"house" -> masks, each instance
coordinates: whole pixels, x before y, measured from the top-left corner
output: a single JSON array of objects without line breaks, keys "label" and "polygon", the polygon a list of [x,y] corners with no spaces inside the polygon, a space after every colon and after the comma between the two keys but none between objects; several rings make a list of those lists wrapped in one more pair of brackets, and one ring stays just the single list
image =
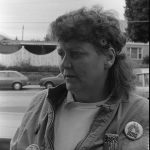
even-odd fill
[{"label": "house", "polygon": [[9,39],[9,40],[11,39],[6,36],[0,34],[0,41],[5,39]]},{"label": "house", "polygon": [[140,64],[142,63],[143,59],[145,56],[149,56],[149,43],[141,43],[127,42],[124,48],[123,47],[123,52],[132,60],[136,63],[139,64]]}]

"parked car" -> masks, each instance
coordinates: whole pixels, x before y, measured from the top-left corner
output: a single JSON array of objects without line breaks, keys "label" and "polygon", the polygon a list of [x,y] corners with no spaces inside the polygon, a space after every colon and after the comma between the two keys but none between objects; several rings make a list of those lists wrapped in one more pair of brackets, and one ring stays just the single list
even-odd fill
[{"label": "parked car", "polygon": [[13,88],[15,90],[21,90],[23,86],[27,85],[29,84],[29,80],[28,77],[27,77],[21,73],[17,71],[7,70],[2,70],[4,71],[0,71],[0,88]]},{"label": "parked car", "polygon": [[42,78],[39,83],[39,84],[42,88],[43,85],[45,88],[54,87],[64,82],[64,78],[62,74],[61,73],[56,76],[43,78]]},{"label": "parked car", "polygon": [[136,76],[136,93],[140,95],[149,99],[149,68],[136,68],[138,69],[134,69],[134,72]]}]

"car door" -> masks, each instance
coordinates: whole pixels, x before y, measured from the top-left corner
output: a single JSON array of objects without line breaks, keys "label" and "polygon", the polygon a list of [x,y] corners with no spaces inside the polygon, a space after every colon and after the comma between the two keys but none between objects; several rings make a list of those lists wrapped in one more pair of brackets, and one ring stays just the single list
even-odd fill
[{"label": "car door", "polygon": [[0,72],[0,88],[3,88],[8,87],[8,76],[7,72]]},{"label": "car door", "polygon": [[11,86],[14,82],[20,82],[20,74],[19,74],[15,72],[8,72],[8,81]]}]

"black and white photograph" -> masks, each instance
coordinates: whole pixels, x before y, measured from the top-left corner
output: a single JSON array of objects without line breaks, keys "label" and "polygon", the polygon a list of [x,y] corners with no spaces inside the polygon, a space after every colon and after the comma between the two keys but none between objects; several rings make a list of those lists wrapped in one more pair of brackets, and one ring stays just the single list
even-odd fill
[{"label": "black and white photograph", "polygon": [[0,0],[0,150],[149,150],[149,0]]}]

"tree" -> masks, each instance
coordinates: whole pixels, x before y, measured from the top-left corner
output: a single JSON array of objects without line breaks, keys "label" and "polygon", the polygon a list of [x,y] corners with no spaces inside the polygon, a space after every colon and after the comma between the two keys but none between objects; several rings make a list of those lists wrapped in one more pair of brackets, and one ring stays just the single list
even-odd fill
[{"label": "tree", "polygon": [[47,33],[45,37],[44,36],[44,41],[50,41],[50,39]]},{"label": "tree", "polygon": [[127,34],[129,38],[130,39],[135,42],[148,42],[149,40],[149,0],[126,0],[125,15],[126,18],[128,22]]},{"label": "tree", "polygon": [[148,55],[144,57],[143,60],[143,64],[149,64],[149,56]]},{"label": "tree", "polygon": [[16,36],[15,40],[18,41],[18,37]]}]

